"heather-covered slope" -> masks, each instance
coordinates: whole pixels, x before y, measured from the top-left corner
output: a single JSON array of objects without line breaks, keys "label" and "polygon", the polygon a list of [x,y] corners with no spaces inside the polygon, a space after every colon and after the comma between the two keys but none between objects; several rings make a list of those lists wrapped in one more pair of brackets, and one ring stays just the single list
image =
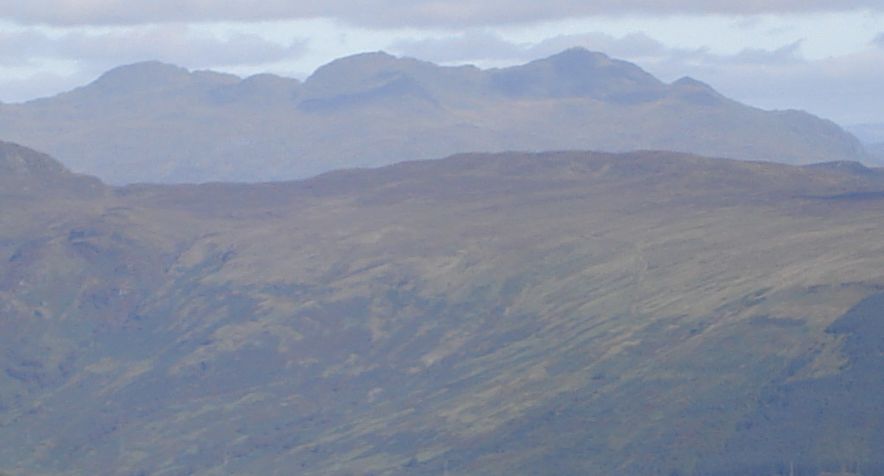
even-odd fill
[{"label": "heather-covered slope", "polygon": [[473,67],[443,67],[417,60],[370,53],[340,59],[320,68],[304,82],[268,75],[245,78],[203,71],[193,72],[161,63],[143,63],[113,69],[91,84],[58,96],[20,104],[0,105],[0,137],[27,144],[49,152],[76,171],[97,175],[112,183],[153,182],[260,181],[303,178],[334,169],[389,164],[405,157],[416,159],[437,158],[459,152],[586,149],[616,151],[651,149],[683,151],[722,157],[792,163],[869,159],[856,139],[831,122],[798,111],[764,111],[729,100],[701,82],[686,78],[667,85],[632,64],[578,48],[520,66],[486,71]]},{"label": "heather-covered slope", "polygon": [[474,155],[329,174],[302,182],[257,185],[137,186],[63,198],[32,188],[28,200],[0,201],[0,470],[15,474],[316,474],[791,474],[846,470],[865,475],[881,473],[882,455],[881,289],[884,284],[884,183],[878,171],[839,163],[807,168],[651,152],[621,155],[574,153]]}]

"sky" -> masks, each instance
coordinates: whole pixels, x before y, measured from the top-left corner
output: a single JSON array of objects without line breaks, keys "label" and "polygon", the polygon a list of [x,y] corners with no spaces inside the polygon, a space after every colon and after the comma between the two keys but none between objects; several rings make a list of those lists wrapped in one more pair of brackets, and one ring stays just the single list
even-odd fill
[{"label": "sky", "polygon": [[708,83],[729,97],[767,109],[803,109],[846,125],[884,123],[884,0],[543,0],[326,0],[322,2],[291,0],[0,0],[0,102],[18,102],[54,94],[88,83],[112,67],[147,60],[160,60],[193,69],[210,69],[243,75],[269,72],[303,79],[319,66],[344,55],[380,50],[444,64],[475,64],[481,67],[502,67],[541,58],[576,45],[634,62],[667,82],[687,75]]}]

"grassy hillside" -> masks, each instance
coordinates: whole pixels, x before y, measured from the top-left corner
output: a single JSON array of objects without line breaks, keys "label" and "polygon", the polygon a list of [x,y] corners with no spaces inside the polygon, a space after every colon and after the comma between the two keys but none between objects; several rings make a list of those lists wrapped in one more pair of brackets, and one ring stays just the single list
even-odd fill
[{"label": "grassy hillside", "polygon": [[[575,153],[474,155],[333,173],[298,183],[69,189],[57,185],[85,180],[59,168],[46,172],[56,185],[20,190],[20,199],[0,201],[0,468],[10,474],[465,474],[822,474],[825,470],[877,475],[882,470],[881,351],[884,273],[884,180],[876,170],[833,164],[812,168],[718,160],[668,153]],[[42,157],[17,148],[0,161],[37,162]]]}]

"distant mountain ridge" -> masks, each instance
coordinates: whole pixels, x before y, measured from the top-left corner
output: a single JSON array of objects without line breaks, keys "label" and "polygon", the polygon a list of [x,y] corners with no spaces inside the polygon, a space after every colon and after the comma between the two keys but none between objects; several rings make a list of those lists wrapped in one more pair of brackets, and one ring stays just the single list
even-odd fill
[{"label": "distant mountain ridge", "polygon": [[27,144],[56,156],[75,171],[93,174],[113,183],[158,182],[256,181],[298,179],[339,168],[374,166],[410,159],[435,158],[462,152],[491,152],[511,150],[586,150],[624,151],[644,149],[672,150],[714,156],[800,164],[831,161],[869,161],[869,157],[858,140],[833,123],[799,111],[764,111],[730,100],[702,82],[687,77],[667,85],[634,64],[575,47],[550,57],[507,68],[483,70],[473,66],[450,67],[379,52],[341,58],[321,67],[305,81],[264,74],[247,78],[207,71],[193,71],[153,61],[115,68],[88,85],[57,96],[23,103],[0,105],[0,138]]}]

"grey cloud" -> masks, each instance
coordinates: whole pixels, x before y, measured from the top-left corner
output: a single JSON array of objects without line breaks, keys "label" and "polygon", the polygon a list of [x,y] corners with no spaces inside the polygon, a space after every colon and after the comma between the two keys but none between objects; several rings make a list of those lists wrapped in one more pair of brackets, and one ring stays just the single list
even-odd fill
[{"label": "grey cloud", "polygon": [[96,74],[95,72],[80,71],[71,75],[63,75],[44,72],[40,72],[20,78],[11,78],[5,77],[0,80],[0,90],[2,94],[0,101],[7,102],[18,102],[38,97],[46,97],[85,83],[94,79]]},{"label": "grey cloud", "polygon": [[612,56],[634,59],[648,57],[655,57],[666,54],[670,50],[661,43],[643,33],[637,32],[618,37],[602,33],[589,33],[574,35],[561,35],[544,40],[531,48],[531,54],[550,55],[570,47],[579,46],[592,50],[604,52]]},{"label": "grey cloud", "polygon": [[66,59],[75,58],[81,63],[109,66],[144,60],[160,60],[190,67],[208,67],[262,64],[300,56],[306,49],[305,41],[296,41],[288,45],[282,45],[268,41],[256,35],[239,35],[224,39],[196,31],[184,25],[165,25],[153,27],[131,28],[104,33],[71,32],[55,37],[34,30],[0,33],[0,64],[9,65],[28,64],[40,59]]},{"label": "grey cloud", "polygon": [[668,51],[664,45],[642,33],[633,33],[621,37],[617,37],[603,33],[590,33],[574,35],[562,35],[549,38],[537,43],[516,43],[508,42],[498,35],[487,31],[471,31],[447,37],[415,40],[405,38],[394,41],[389,48],[394,53],[442,63],[485,62],[521,62],[551,55],[572,47],[579,46],[592,50],[604,52],[612,56],[631,58],[662,55]]},{"label": "grey cloud", "polygon": [[23,66],[32,64],[35,55],[38,55],[48,50],[48,46],[51,41],[46,35],[34,31],[12,32],[8,32],[0,31],[0,66]]},{"label": "grey cloud", "polygon": [[402,55],[440,63],[464,62],[490,60],[520,60],[529,57],[532,46],[527,44],[522,45],[509,42],[503,39],[499,35],[484,31],[472,31],[448,37],[418,39],[404,38],[394,41],[388,48],[391,52]]},{"label": "grey cloud", "polygon": [[[120,28],[103,33],[75,31],[55,36],[35,29],[0,31],[0,68],[38,72],[26,77],[10,76],[0,79],[0,101],[15,102],[52,94],[84,84],[110,68],[124,64],[147,60],[157,60],[191,68],[224,68],[263,65],[300,57],[306,50],[306,41],[297,41],[284,45],[269,41],[257,35],[243,34],[222,38],[179,24]],[[70,75],[48,72],[45,63],[59,60],[68,62],[75,60],[75,70]]]},{"label": "grey cloud", "polygon": [[794,42],[773,50],[768,50],[752,48],[745,49],[734,55],[726,56],[705,55],[704,62],[716,62],[726,64],[752,64],[783,65],[800,63],[804,61],[801,55],[802,39]]},{"label": "grey cloud", "polygon": [[208,2],[204,0],[93,0],[86,2],[79,0],[1,0],[0,17],[19,23],[41,23],[57,25],[114,25],[190,21],[250,21],[321,17],[334,18],[354,24],[379,27],[413,26],[458,27],[533,22],[604,14],[699,14],[714,13],[748,15],[766,13],[800,13],[816,11],[841,11],[865,8],[879,11],[884,10],[882,0],[595,0],[549,0],[542,2],[531,0],[489,0],[478,2],[471,0],[380,0],[357,2],[349,0],[327,0],[322,2],[298,0],[232,0],[224,2]]}]

